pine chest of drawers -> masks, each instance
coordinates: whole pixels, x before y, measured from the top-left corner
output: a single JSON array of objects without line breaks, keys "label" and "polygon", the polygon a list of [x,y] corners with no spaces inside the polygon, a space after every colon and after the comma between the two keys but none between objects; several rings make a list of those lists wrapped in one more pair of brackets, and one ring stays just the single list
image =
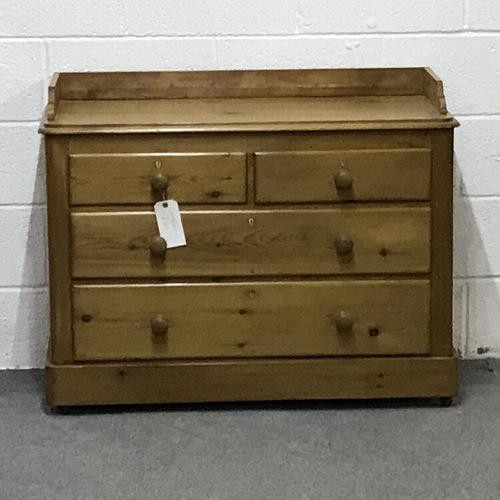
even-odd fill
[{"label": "pine chest of drawers", "polygon": [[[290,399],[425,397],[451,397],[457,393],[457,363],[452,344],[452,213],[453,129],[458,123],[447,113],[441,81],[427,68],[408,69],[55,74],[41,131],[46,135],[50,268],[51,332],[47,371],[48,403],[58,406],[106,404]],[[159,234],[152,205],[165,198],[178,201],[188,245],[169,249]]]}]

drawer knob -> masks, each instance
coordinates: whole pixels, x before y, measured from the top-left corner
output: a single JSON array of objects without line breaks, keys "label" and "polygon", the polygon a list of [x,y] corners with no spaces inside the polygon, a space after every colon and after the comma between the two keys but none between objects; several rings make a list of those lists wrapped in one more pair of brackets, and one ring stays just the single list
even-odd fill
[{"label": "drawer knob", "polygon": [[336,237],[335,242],[335,247],[336,251],[339,256],[350,256],[353,251],[353,241],[350,237],[341,235]]},{"label": "drawer knob", "polygon": [[347,311],[341,310],[334,316],[334,320],[337,330],[339,333],[352,331],[354,321],[352,315]]},{"label": "drawer knob", "polygon": [[353,179],[352,175],[348,170],[342,169],[334,176],[335,185],[338,190],[346,191],[352,189]]},{"label": "drawer knob", "polygon": [[165,258],[166,251],[167,249],[167,245],[165,239],[159,236],[158,236],[151,240],[150,245],[150,251],[152,255],[152,256],[160,258]]},{"label": "drawer knob", "polygon": [[168,181],[167,177],[166,177],[160,173],[157,173],[152,177],[150,182],[151,184],[152,190],[157,193],[161,193],[165,191],[167,189],[168,185]]},{"label": "drawer knob", "polygon": [[164,335],[167,333],[168,329],[168,321],[163,315],[159,314],[156,315],[156,316],[152,318],[150,323],[151,325],[151,331],[153,335],[157,336]]}]

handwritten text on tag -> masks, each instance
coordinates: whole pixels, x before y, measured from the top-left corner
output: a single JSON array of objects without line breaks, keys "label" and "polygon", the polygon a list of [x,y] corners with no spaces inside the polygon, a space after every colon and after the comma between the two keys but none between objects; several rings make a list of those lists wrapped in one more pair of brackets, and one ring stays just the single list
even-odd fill
[{"label": "handwritten text on tag", "polygon": [[175,200],[164,200],[155,203],[154,208],[157,223],[160,236],[165,239],[167,248],[173,248],[187,245],[178,204]]}]

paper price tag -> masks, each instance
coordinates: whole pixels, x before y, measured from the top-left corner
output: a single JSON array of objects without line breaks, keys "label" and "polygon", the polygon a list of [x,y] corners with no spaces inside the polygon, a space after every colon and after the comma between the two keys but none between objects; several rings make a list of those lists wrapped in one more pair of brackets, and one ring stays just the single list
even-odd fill
[{"label": "paper price tag", "polygon": [[175,200],[164,200],[155,203],[154,208],[158,228],[160,236],[165,239],[167,248],[173,248],[187,245],[178,204]]}]

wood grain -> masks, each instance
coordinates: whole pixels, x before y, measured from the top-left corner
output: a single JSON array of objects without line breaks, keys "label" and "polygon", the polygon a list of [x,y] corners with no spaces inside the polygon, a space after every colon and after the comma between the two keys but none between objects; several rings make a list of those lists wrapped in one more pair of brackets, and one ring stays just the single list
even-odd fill
[{"label": "wood grain", "polygon": [[394,357],[368,358],[339,359],[251,360],[226,361],[121,363],[117,364],[86,364],[63,367],[49,365],[47,371],[48,404],[61,405],[174,403],[217,401],[248,401],[263,400],[348,398],[346,399],[433,397],[456,396],[458,387],[457,358]]},{"label": "wood grain", "polygon": [[45,143],[46,149],[47,167],[46,174],[48,205],[48,235],[49,257],[50,302],[51,358],[53,363],[59,364],[72,362],[73,356],[71,287],[71,265],[69,195],[68,184],[68,141],[64,138],[47,138]]},{"label": "wood grain", "polygon": [[191,99],[203,98],[260,97],[266,96],[281,97],[316,96],[402,95],[416,95],[422,92],[422,88],[425,68],[375,68],[373,69],[342,69],[207,71],[168,72],[64,73],[60,75],[59,87],[62,99],[79,100],[190,98]]},{"label": "wood grain", "polygon": [[443,83],[432,70],[431,68],[425,68],[424,76],[423,81],[423,86],[424,94],[432,103],[439,111],[443,115],[447,114],[446,100],[444,94]]},{"label": "wood grain", "polygon": [[[457,361],[452,350],[452,210],[453,128],[459,124],[447,111],[442,81],[428,68],[395,69],[113,73],[63,73],[53,78],[41,130],[47,136],[47,166],[51,310],[51,334],[46,388],[50,405],[64,405],[342,398],[453,397],[458,389]],[[150,256],[149,243],[158,234],[151,204],[164,195],[165,179],[156,175],[168,176],[168,196],[180,200],[188,245],[167,251],[164,259]],[[339,167],[348,170],[344,187],[339,189]]]},{"label": "wood grain", "polygon": [[[181,213],[188,246],[168,250],[164,261],[151,261],[149,243],[158,234],[153,214],[145,212],[72,213],[73,257],[73,277],[233,276],[274,275],[315,275],[349,273],[424,273],[429,271],[430,210],[426,208],[352,208],[348,209],[233,211],[188,211]],[[339,234],[352,238],[354,245],[353,258],[349,260],[337,256],[333,242]]]},{"label": "wood grain", "polygon": [[[75,286],[73,318],[75,341],[75,358],[83,361],[96,360],[186,358],[247,357],[338,355],[424,354],[429,352],[429,281],[402,281],[338,282],[311,281],[261,283],[255,282],[212,284],[128,285]],[[338,331],[334,319],[343,310],[355,320],[351,331]],[[169,324],[166,335],[153,335],[150,320],[161,314]]]},{"label": "wood grain", "polygon": [[[367,201],[372,200],[428,200],[430,195],[430,149],[402,149],[382,150],[349,150],[328,152],[322,151],[282,152],[264,152],[256,153],[256,200],[263,203],[274,202],[327,202],[347,200]],[[342,171],[348,172],[353,178],[352,188],[344,191],[337,188],[335,182],[335,175]]]},{"label": "wood grain", "polygon": [[53,126],[81,126],[146,125],[193,126],[230,125],[234,127],[243,124],[277,124],[316,123],[375,122],[404,122],[448,119],[443,117],[425,96],[406,96],[349,97],[345,98],[336,97],[326,98],[317,97],[267,98],[195,99],[129,100],[94,100],[84,101],[60,100],[57,116],[53,122]]},{"label": "wood grain", "polygon": [[446,111],[441,81],[427,68],[379,69],[292,70],[175,72],[88,73],[84,74],[61,73],[50,91],[51,98],[47,114],[47,121],[40,126],[44,133],[83,134],[92,133],[158,133],[184,131],[315,130],[380,129],[453,127],[457,122]]},{"label": "wood grain", "polygon": [[54,73],[50,81],[48,89],[48,102],[46,110],[46,118],[49,122],[54,120],[56,116],[60,100],[60,96],[61,86],[59,80],[59,73]]},{"label": "wood grain", "polygon": [[432,183],[431,278],[431,313],[432,335],[432,349],[433,355],[451,355],[453,348],[453,210],[453,134],[449,132],[437,131],[433,134]]},{"label": "wood grain", "polygon": [[176,200],[180,203],[244,203],[246,199],[246,159],[244,153],[165,153],[161,154],[142,154],[72,155],[70,163],[71,204],[77,205],[122,204],[150,204],[162,199],[160,193],[155,193],[151,187],[151,180],[154,175],[161,174],[168,180],[168,186],[165,196]]},{"label": "wood grain", "polygon": [[452,117],[440,120],[423,120],[407,121],[403,120],[383,121],[374,120],[339,122],[332,121],[326,122],[294,122],[215,124],[171,125],[167,124],[157,125],[101,125],[89,126],[79,125],[41,126],[39,130],[46,135],[61,135],[69,137],[83,137],[93,135],[99,135],[110,138],[116,135],[129,136],[146,135],[157,135],[159,139],[162,134],[184,134],[188,137],[192,134],[201,134],[232,133],[236,132],[240,134],[248,133],[252,134],[265,132],[272,133],[301,133],[336,132],[385,131],[395,132],[406,131],[449,129],[459,126],[458,121]]},{"label": "wood grain", "polygon": [[335,133],[322,131],[292,132],[266,132],[224,133],[172,133],[165,136],[154,134],[121,134],[79,135],[70,137],[70,151],[71,155],[84,154],[143,154],[175,152],[190,153],[219,152],[223,151],[244,152],[252,156],[254,152],[271,151],[295,152],[376,149],[431,149],[431,136],[424,130],[376,130]]}]

